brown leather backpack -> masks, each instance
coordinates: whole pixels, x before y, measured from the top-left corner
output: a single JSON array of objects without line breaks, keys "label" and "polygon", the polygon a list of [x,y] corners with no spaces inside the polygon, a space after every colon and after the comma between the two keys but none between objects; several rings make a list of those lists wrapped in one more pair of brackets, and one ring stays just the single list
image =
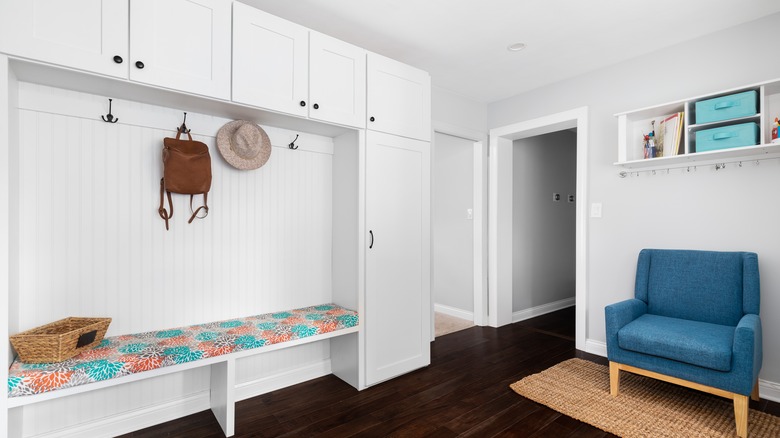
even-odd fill
[{"label": "brown leather backpack", "polygon": [[[164,138],[164,147],[162,151],[162,157],[164,168],[164,175],[160,183],[160,206],[157,213],[165,220],[166,230],[169,229],[168,220],[173,217],[173,206],[170,193],[190,194],[190,207],[192,215],[187,223],[191,223],[196,217],[204,218],[208,215],[207,195],[211,185],[212,178],[210,157],[208,146],[201,142],[193,141],[189,132],[182,129],[178,131],[176,138]],[[195,194],[203,194],[204,200],[202,205],[192,212],[192,202]],[[167,193],[170,215],[164,206],[164,193]],[[180,140],[182,131],[186,132],[189,140]],[[201,217],[197,215],[202,209],[205,214]]]}]

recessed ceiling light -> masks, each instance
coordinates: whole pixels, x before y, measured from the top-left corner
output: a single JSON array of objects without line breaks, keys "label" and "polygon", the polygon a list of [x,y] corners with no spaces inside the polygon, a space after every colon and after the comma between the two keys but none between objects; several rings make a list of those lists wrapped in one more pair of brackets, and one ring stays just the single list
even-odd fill
[{"label": "recessed ceiling light", "polygon": [[507,48],[507,50],[512,51],[520,51],[526,48],[526,45],[527,44],[518,42],[510,45]]}]

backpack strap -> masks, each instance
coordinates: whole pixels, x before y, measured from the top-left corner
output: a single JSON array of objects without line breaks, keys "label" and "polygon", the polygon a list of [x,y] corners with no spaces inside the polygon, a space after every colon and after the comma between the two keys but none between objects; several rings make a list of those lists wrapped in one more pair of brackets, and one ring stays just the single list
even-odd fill
[{"label": "backpack strap", "polygon": [[165,220],[166,230],[169,230],[169,219],[173,217],[174,211],[171,196],[171,192],[167,190],[168,203],[170,207],[170,215],[167,211],[164,206],[164,196],[165,192],[164,183],[164,178],[162,178],[160,184],[160,205],[158,209],[158,212],[161,218]]},{"label": "backpack strap", "polygon": [[[207,192],[203,194],[204,198],[204,205],[200,207],[193,212],[191,217],[187,223],[191,223],[196,217],[202,219],[208,216],[209,208],[207,202],[208,193]],[[192,203],[194,195],[190,195],[190,208],[192,212]],[[196,215],[202,210],[204,210],[204,216],[200,217]]]}]

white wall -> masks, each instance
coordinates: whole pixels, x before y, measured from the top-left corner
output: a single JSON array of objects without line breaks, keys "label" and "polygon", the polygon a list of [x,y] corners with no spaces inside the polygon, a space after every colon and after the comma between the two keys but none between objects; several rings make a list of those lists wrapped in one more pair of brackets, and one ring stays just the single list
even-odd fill
[{"label": "white wall", "polygon": [[603,218],[590,218],[588,226],[589,237],[587,339],[599,342],[605,341],[604,305],[632,297],[637,253],[644,247],[754,251],[758,253],[761,272],[764,363],[760,378],[780,383],[780,321],[776,316],[780,311],[780,272],[773,267],[780,265],[780,210],[776,189],[780,184],[780,161],[766,161],[757,166],[747,162],[743,168],[732,166],[716,173],[712,167],[703,167],[689,174],[684,172],[620,179],[613,162],[617,160],[617,122],[614,113],[657,104],[780,77],[780,57],[773,55],[768,43],[780,40],[780,13],[578,77],[491,104],[488,110],[488,127],[496,127],[588,105],[590,155],[588,159],[589,187],[588,202],[603,202]]},{"label": "white wall", "polygon": [[[568,299],[573,299],[575,295],[575,233],[576,229],[575,202],[568,202],[568,196],[576,193],[576,133],[567,130],[513,141],[513,313]],[[560,201],[553,202],[553,192],[561,195]]]},{"label": "white wall", "polygon": [[470,99],[449,91],[436,87],[434,83],[432,87],[432,118],[434,129],[438,127],[452,128],[480,133],[484,136],[487,132],[487,104]]},{"label": "white wall", "polygon": [[467,218],[467,209],[473,209],[473,183],[474,149],[472,141],[436,132],[434,139],[433,180],[433,285],[435,305],[447,307],[471,313],[474,309],[473,282],[473,219]]}]

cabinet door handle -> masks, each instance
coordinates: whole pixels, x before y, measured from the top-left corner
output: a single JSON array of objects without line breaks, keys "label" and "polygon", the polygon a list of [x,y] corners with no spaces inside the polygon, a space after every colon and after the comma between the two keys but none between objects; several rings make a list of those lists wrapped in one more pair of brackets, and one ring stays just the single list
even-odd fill
[{"label": "cabinet door handle", "polygon": [[139,69],[143,69],[145,66],[143,62],[139,61],[138,60],[135,64],[135,66]]},{"label": "cabinet door handle", "polygon": [[114,62],[118,64],[121,64],[123,62],[123,58],[121,56],[117,55],[113,57]]},{"label": "cabinet door handle", "polygon": [[371,240],[370,241],[369,249],[371,249],[373,246],[374,242],[374,238],[372,230],[369,230]]},{"label": "cabinet door handle", "polygon": [[375,121],[375,117],[371,116],[369,120],[372,122],[373,122]]},{"label": "cabinet door handle", "polygon": [[313,106],[314,109],[319,109],[319,106],[316,102]]},{"label": "cabinet door handle", "polygon": [[301,102],[300,100],[300,105],[301,107],[305,107],[306,106],[306,102],[302,100]]}]

